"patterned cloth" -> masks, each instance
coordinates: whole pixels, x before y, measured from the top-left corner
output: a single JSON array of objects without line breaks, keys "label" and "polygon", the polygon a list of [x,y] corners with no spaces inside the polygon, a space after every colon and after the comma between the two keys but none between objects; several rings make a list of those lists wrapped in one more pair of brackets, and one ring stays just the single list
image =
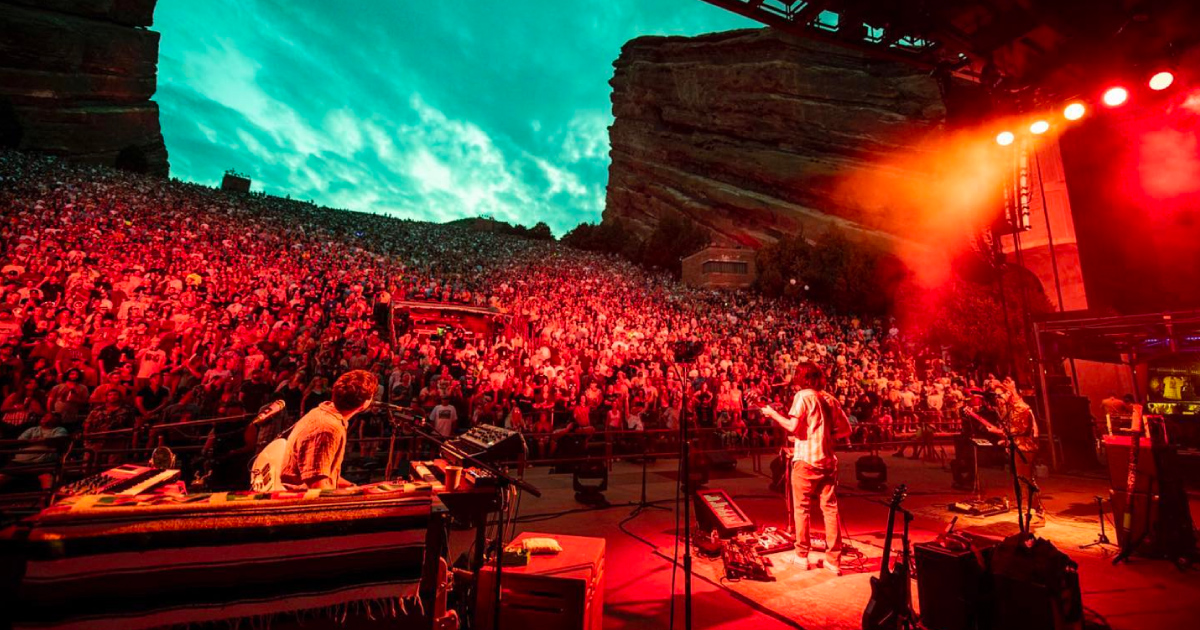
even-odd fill
[{"label": "patterned cloth", "polygon": [[1025,452],[1032,452],[1037,450],[1037,440],[1038,432],[1036,422],[1031,408],[1023,404],[1018,404],[1011,410],[1008,420],[1008,429],[1012,434],[1018,450]]}]

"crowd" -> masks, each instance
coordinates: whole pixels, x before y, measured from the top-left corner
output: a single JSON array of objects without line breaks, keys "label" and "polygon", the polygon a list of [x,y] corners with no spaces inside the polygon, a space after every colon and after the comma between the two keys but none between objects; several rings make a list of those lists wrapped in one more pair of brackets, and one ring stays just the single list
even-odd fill
[{"label": "crowd", "polygon": [[[370,369],[380,377],[380,398],[421,409],[444,435],[487,422],[526,432],[535,456],[551,456],[562,434],[675,428],[685,416],[730,444],[765,444],[774,439],[766,421],[745,400],[783,396],[781,385],[800,362],[820,364],[856,426],[857,439],[913,432],[920,417],[954,418],[975,383],[952,372],[939,355],[913,348],[892,320],[829,314],[814,304],[766,299],[754,293],[699,291],[610,255],[578,251],[556,243],[339,210],[263,195],[232,195],[206,187],[14,153],[0,153],[0,437],[11,439],[62,429],[114,462],[155,444],[196,440],[197,435],[162,427],[194,419],[243,418],[282,398],[292,418],[329,398],[332,380],[349,369]],[[495,336],[453,329],[425,335],[391,315],[395,300],[458,303],[494,312]],[[388,428],[369,416],[355,429],[360,437],[381,436]]]}]

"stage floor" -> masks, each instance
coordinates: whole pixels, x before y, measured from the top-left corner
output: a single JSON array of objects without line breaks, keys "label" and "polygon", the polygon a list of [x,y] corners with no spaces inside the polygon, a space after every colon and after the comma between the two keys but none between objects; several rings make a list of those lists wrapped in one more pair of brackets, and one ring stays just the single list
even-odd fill
[{"label": "stage floor", "polygon": [[[682,569],[678,573],[672,598],[673,513],[652,508],[627,521],[631,507],[614,505],[639,501],[642,468],[632,464],[618,464],[611,475],[606,498],[614,507],[594,509],[575,503],[570,475],[550,475],[544,467],[530,470],[525,477],[544,492],[543,498],[522,497],[518,529],[603,537],[607,540],[606,630],[667,629],[674,600],[677,627],[682,627]],[[869,577],[878,573],[890,493],[866,493],[854,487],[853,462],[858,454],[843,455],[840,498],[841,512],[851,545],[864,553],[864,561],[840,578],[824,570],[799,571],[785,561],[790,551],[774,555],[776,582],[723,581],[720,560],[694,559],[693,628],[859,628],[862,611],[869,598]],[[1042,481],[1048,519],[1034,529],[1079,563],[1084,602],[1090,618],[1106,621],[1113,629],[1126,630],[1190,627],[1200,610],[1200,574],[1180,571],[1166,561],[1137,558],[1129,565],[1111,566],[1112,549],[1096,547],[1082,551],[1078,546],[1093,541],[1099,532],[1094,496],[1107,493],[1107,480],[1099,477],[1061,475]],[[887,457],[891,483],[908,483],[910,495],[904,506],[914,512],[913,542],[933,539],[953,517],[945,506],[970,495],[950,488],[950,475],[936,464]],[[708,487],[725,489],[760,525],[784,525],[783,496],[770,493],[766,477],[752,470],[751,461],[743,458],[734,471],[715,473]],[[675,491],[674,460],[651,464],[647,479],[648,499],[670,508]],[[987,518],[959,517],[958,528],[1000,537],[1017,531],[1015,511]],[[1012,496],[1011,482],[1005,471],[986,469],[982,473],[990,496]],[[457,532],[454,547],[466,548],[469,534]],[[1194,519],[1200,509],[1200,501],[1192,500]],[[1109,539],[1117,539],[1109,526]]]}]

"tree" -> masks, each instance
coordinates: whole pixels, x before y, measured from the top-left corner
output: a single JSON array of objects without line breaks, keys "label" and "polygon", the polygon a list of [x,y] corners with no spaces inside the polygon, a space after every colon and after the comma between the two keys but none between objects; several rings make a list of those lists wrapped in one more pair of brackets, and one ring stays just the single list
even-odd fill
[{"label": "tree", "polygon": [[141,147],[134,145],[129,145],[121,150],[116,157],[114,165],[117,169],[137,174],[147,174],[149,171],[149,162],[144,151]]},{"label": "tree", "polygon": [[711,235],[707,229],[681,214],[671,214],[662,218],[648,236],[642,240],[631,234],[619,220],[605,221],[597,225],[581,223],[561,238],[564,244],[579,249],[619,254],[632,261],[646,267],[668,270],[677,277],[681,275],[681,259],[702,249],[711,242]]},{"label": "tree", "polygon": [[682,215],[673,213],[661,218],[651,233],[640,247],[640,251],[634,260],[648,267],[664,269],[669,271],[677,277],[681,275],[681,259],[696,252],[707,246],[711,240],[711,235],[707,229]]},{"label": "tree", "polygon": [[611,253],[622,253],[630,239],[623,225],[618,219],[595,224],[580,224],[562,237],[562,243],[573,248],[589,251],[599,251]]},{"label": "tree", "polygon": [[947,347],[962,362],[1000,373],[1010,373],[1020,381],[1030,376],[1030,360],[1029,316],[1051,311],[1051,306],[1038,280],[1023,268],[1006,265],[995,267],[988,274],[980,274],[978,265],[963,264],[945,285],[937,287],[921,287],[910,281],[905,282],[901,290],[897,310],[907,330],[931,347]]},{"label": "tree", "polygon": [[814,240],[808,240],[802,232],[780,240],[761,249],[757,260],[759,273],[758,288],[769,296],[800,297],[828,305],[844,313],[882,314],[890,311],[898,284],[907,274],[907,270],[897,258],[886,254],[874,246],[850,240],[841,230],[834,228],[820,235]]},{"label": "tree", "polygon": [[554,238],[550,228],[545,222],[539,222],[528,230],[528,237],[539,240],[554,240]]}]

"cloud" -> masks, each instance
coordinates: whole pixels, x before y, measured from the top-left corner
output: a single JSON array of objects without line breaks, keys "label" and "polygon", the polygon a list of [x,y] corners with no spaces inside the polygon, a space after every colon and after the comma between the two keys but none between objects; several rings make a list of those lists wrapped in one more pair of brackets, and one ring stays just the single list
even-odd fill
[{"label": "cloud", "polygon": [[544,220],[559,235],[581,222],[600,219],[607,176],[611,65],[626,40],[644,34],[689,34],[753,26],[751,22],[693,0],[662,0],[552,4],[541,0],[483,1],[463,5],[363,0],[353,3],[208,1],[159,3],[154,27],[162,33],[157,97],[174,177],[213,185],[230,166],[253,176],[255,188],[338,207],[437,221],[484,214],[527,225]]}]

